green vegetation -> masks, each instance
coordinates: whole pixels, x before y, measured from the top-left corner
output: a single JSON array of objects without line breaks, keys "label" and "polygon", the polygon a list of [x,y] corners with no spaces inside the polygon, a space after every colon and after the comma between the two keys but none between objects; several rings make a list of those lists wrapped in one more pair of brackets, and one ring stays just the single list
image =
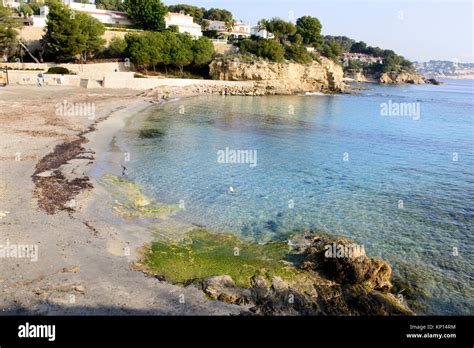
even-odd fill
[{"label": "green vegetation", "polygon": [[317,18],[309,16],[303,16],[297,20],[296,24],[297,32],[302,38],[304,44],[311,45],[317,49],[321,46],[323,41],[323,37],[321,36],[321,32],[322,26],[320,22]]},{"label": "green vegetation", "polygon": [[15,48],[15,45],[17,41],[18,34],[15,29],[17,24],[13,18],[11,17],[12,11],[8,8],[0,6],[0,56],[8,56],[12,53]]},{"label": "green vegetation", "polygon": [[96,0],[95,3],[98,9],[112,10],[119,11],[124,11],[124,5],[121,0]]},{"label": "green vegetation", "polygon": [[262,57],[276,62],[280,62],[284,60],[285,50],[282,44],[277,41],[273,40],[268,40],[256,38],[257,39],[246,39],[240,42],[240,52],[243,54],[253,54],[259,57]]},{"label": "green vegetation", "polygon": [[25,3],[21,3],[17,10],[17,13],[26,18],[31,16],[34,14],[34,10],[27,4]]},{"label": "green vegetation", "polygon": [[102,185],[111,193],[115,200],[115,204],[113,208],[114,213],[124,218],[130,219],[139,218],[161,218],[166,217],[174,213],[179,209],[178,205],[169,205],[153,202],[153,200],[142,193],[142,188],[137,184],[115,176],[108,174],[99,179],[99,183]]},{"label": "green vegetation", "polygon": [[133,22],[139,25],[146,30],[163,30],[165,27],[165,22],[164,17],[168,12],[168,8],[159,0],[128,0],[124,5],[125,9],[128,15]]},{"label": "green vegetation", "polygon": [[377,47],[367,46],[366,42],[360,41],[361,42],[356,42],[350,47],[350,52],[355,53],[362,53],[370,55],[384,58],[383,64],[373,64],[368,68],[373,72],[388,72],[393,71],[397,72],[404,71],[414,71],[413,63],[406,59],[402,56],[398,55],[392,50],[388,50]]},{"label": "green vegetation", "polygon": [[172,241],[156,241],[146,250],[143,260],[146,270],[151,273],[162,276],[167,280],[174,283],[186,283],[193,280],[197,280],[219,275],[230,275],[238,286],[249,287],[251,278],[256,275],[260,275],[270,282],[274,276],[278,276],[287,281],[303,283],[309,275],[305,272],[297,269],[286,260],[291,252],[286,242],[271,242],[263,245],[245,242],[233,235],[221,233],[215,234],[203,229],[196,229],[187,233],[185,240],[180,242]]},{"label": "green vegetation", "polygon": [[182,75],[184,67],[192,65],[196,67],[207,64],[212,60],[214,53],[214,47],[208,38],[202,37],[197,40],[193,40],[189,34],[183,33],[176,33],[169,31],[161,32],[147,32],[139,34],[127,34],[125,40],[127,47],[126,51],[132,62],[140,68],[145,69],[152,66],[154,71],[159,65],[164,67],[167,72],[167,66],[173,66],[178,67]]},{"label": "green vegetation", "polygon": [[127,45],[126,40],[119,37],[115,37],[113,38],[112,38],[106,50],[106,52],[105,56],[115,58],[124,58],[127,47]]},{"label": "green vegetation", "polygon": [[297,29],[293,23],[275,17],[269,20],[263,19],[259,22],[259,26],[263,29],[265,29],[274,35],[276,40],[280,41],[283,45],[289,42],[289,37],[296,33]]},{"label": "green vegetation", "polygon": [[231,12],[224,9],[212,8],[210,9],[205,11],[204,14],[203,18],[211,20],[214,20],[228,22],[233,20],[233,16]]},{"label": "green vegetation", "polygon": [[52,67],[48,69],[47,74],[59,74],[68,75],[72,73],[66,68],[62,67],[61,67]]},{"label": "green vegetation", "polygon": [[85,61],[103,48],[105,41],[102,37],[105,30],[104,26],[97,20],[90,16],[82,13],[78,13],[57,2],[50,4],[50,10],[46,30],[42,40],[46,50],[46,53],[52,55],[56,61],[63,62],[79,59]]}]

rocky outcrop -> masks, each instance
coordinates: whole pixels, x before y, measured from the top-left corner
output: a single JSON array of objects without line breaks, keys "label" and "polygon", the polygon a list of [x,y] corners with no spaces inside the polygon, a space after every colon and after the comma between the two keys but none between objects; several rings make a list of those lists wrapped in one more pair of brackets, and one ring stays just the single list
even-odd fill
[{"label": "rocky outcrop", "polygon": [[343,77],[343,71],[341,66],[326,58],[321,57],[321,63],[314,61],[308,64],[301,64],[290,62],[275,63],[262,60],[249,62],[244,62],[237,59],[217,59],[210,63],[210,74],[211,78],[216,80],[239,81],[254,81],[256,87],[265,91],[265,94],[292,94],[308,92],[324,92],[333,93],[342,92],[344,88]]},{"label": "rocky outcrop", "polygon": [[421,75],[415,72],[387,72],[389,73],[384,73],[380,75],[379,80],[381,83],[390,84],[401,84],[405,83],[412,84],[422,84],[426,83],[426,79]]},{"label": "rocky outcrop", "polygon": [[361,69],[348,69],[344,71],[344,78],[359,82],[379,83],[388,84],[438,84],[437,82],[431,79],[427,79],[423,76],[418,73],[405,71],[399,72],[376,73],[372,73],[365,71]]},{"label": "rocky outcrop", "polygon": [[307,272],[307,276],[296,281],[286,281],[277,276],[273,277],[270,284],[260,275],[252,276],[250,288],[243,288],[236,285],[230,276],[217,276],[206,279],[201,282],[201,288],[211,298],[234,304],[246,305],[251,313],[259,315],[409,315],[414,313],[394,295],[389,292],[392,286],[390,281],[391,273],[391,267],[384,261],[367,257],[364,252],[354,252],[346,257],[328,256],[328,249],[335,246],[340,247],[344,250],[355,245],[350,239],[325,235],[317,236],[307,235],[291,241],[295,255],[300,255],[302,260],[297,266],[302,272]]}]

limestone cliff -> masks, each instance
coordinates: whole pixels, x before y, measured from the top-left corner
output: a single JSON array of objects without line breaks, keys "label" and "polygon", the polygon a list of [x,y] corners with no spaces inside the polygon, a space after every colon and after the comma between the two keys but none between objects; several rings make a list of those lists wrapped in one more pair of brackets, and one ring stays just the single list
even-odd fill
[{"label": "limestone cliff", "polygon": [[326,58],[321,58],[321,63],[315,61],[308,64],[301,64],[290,62],[286,62],[278,63],[261,60],[252,62],[243,62],[236,59],[217,59],[210,63],[210,77],[216,80],[239,81],[254,81],[257,88],[264,92],[262,94],[291,94],[309,92],[316,92],[335,93],[342,92],[344,88],[343,77],[343,71],[341,66]]},{"label": "limestone cliff", "polygon": [[393,72],[395,71],[384,73],[369,73],[361,69],[357,70],[352,69],[344,71],[344,78],[353,80],[357,82],[368,82],[388,84],[402,84],[406,83],[411,84],[418,84],[433,83],[432,81],[427,79],[423,76],[416,72],[409,72],[405,71],[401,72]]}]

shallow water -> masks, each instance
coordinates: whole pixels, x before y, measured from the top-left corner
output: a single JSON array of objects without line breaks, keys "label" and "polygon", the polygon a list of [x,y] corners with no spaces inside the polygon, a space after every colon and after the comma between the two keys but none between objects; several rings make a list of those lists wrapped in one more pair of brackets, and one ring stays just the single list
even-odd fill
[{"label": "shallow water", "polygon": [[[205,226],[212,229],[230,231],[249,240],[262,241],[281,238],[294,231],[309,230],[322,230],[351,237],[364,246],[369,255],[382,257],[393,265],[395,274],[428,292],[422,313],[449,314],[474,314],[473,270],[474,260],[473,242],[474,194],[474,81],[448,81],[445,86],[372,86],[360,95],[237,97],[206,96],[187,99],[157,107],[133,119],[123,135],[124,146],[130,153],[129,178],[142,184],[148,194],[165,203],[183,203],[185,208],[175,216],[181,221]],[[218,150],[256,150],[256,167],[249,163],[218,163]],[[420,114],[414,112],[406,116],[381,116],[381,104],[392,103],[418,103]]]}]

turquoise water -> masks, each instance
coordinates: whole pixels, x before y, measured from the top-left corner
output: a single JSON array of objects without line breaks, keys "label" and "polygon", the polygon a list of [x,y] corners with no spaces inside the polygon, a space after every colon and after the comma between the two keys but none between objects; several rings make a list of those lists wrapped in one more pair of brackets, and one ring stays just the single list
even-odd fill
[{"label": "turquoise water", "polygon": [[[425,294],[417,299],[420,313],[439,314],[474,314],[473,267],[474,263],[473,232],[474,204],[474,81],[448,81],[443,86],[388,86],[366,85],[371,88],[359,95],[238,97],[207,96],[185,99],[157,107],[135,118],[124,134],[124,141],[131,154],[128,177],[142,184],[150,195],[165,203],[184,203],[185,209],[178,212],[177,219],[221,231],[229,231],[250,240],[261,242],[285,237],[288,233],[305,230],[322,230],[351,237],[364,246],[368,254],[389,260],[394,269],[394,274],[412,287],[423,289]],[[247,163],[218,163],[218,151],[223,149],[257,151],[257,166]],[[420,115],[396,116],[381,116],[381,104],[392,103],[418,103]]]}]

